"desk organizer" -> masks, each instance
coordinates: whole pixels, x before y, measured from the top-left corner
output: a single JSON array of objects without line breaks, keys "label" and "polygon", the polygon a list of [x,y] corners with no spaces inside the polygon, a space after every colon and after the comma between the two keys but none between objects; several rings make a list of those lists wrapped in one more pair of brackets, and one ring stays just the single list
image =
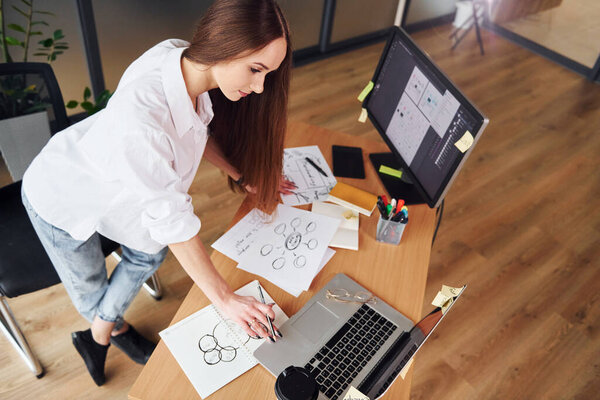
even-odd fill
[{"label": "desk organizer", "polygon": [[401,239],[405,228],[408,223],[396,222],[382,218],[380,217],[377,226],[376,239],[377,241],[391,244],[398,245]]}]

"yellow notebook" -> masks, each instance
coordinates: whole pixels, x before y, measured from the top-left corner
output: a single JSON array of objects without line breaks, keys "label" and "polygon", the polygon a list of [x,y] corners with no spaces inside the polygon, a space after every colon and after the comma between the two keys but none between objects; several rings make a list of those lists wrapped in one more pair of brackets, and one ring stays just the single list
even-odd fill
[{"label": "yellow notebook", "polygon": [[336,186],[330,191],[328,200],[335,203],[351,209],[368,216],[370,216],[376,205],[377,201],[377,196],[365,191],[341,182],[337,182]]}]

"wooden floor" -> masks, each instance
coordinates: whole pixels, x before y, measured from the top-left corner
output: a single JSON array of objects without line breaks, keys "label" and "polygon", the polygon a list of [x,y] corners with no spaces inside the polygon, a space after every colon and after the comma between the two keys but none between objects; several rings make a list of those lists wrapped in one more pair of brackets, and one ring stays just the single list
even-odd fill
[{"label": "wooden floor", "polygon": [[600,22],[600,3],[596,0],[562,0],[558,6],[500,24],[503,27],[519,35],[588,67],[593,68],[597,59],[600,55]]},{"label": "wooden floor", "polygon": [[[446,198],[446,210],[432,254],[426,299],[432,299],[442,283],[450,285],[470,285],[463,298],[416,357],[412,399],[597,399],[600,392],[600,145],[600,87],[571,72],[490,33],[484,32],[486,55],[480,56],[472,33],[453,53],[447,38],[450,26],[415,34],[417,41],[492,121]],[[48,373],[41,381],[34,378],[4,338],[0,336],[0,399],[124,398],[141,369],[115,349],[110,348],[106,369],[109,382],[97,389],[70,343],[69,332],[87,327],[84,321],[77,316],[61,285],[9,301]],[[290,106],[291,118],[341,131],[378,138],[371,125],[356,122],[361,108],[355,97],[372,75],[383,45],[379,44],[295,69]],[[137,297],[127,317],[142,332],[157,339],[157,332],[166,327],[191,283],[170,255],[160,271],[166,292],[162,301],[156,302],[143,292]],[[202,237],[207,245],[221,234],[241,199],[225,190],[224,178],[209,165],[202,165],[193,189],[194,204],[203,222]],[[424,303],[424,314],[433,307]]]}]

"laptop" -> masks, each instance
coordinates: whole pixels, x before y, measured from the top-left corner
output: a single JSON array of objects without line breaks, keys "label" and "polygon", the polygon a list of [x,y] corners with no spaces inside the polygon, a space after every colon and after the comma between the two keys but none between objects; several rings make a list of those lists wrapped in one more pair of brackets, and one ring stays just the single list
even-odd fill
[{"label": "laptop", "polygon": [[345,302],[328,297],[326,293],[339,293],[339,289],[344,289],[351,294],[369,291],[341,272],[333,278],[294,315],[280,327],[283,337],[275,344],[264,342],[254,353],[255,358],[276,377],[288,366],[304,366],[316,379],[320,389],[318,400],[341,400],[352,385],[371,399],[379,398],[387,389],[445,316],[465,289],[464,285],[444,314],[441,308],[437,308],[415,325],[399,312],[376,297],[367,303]]}]

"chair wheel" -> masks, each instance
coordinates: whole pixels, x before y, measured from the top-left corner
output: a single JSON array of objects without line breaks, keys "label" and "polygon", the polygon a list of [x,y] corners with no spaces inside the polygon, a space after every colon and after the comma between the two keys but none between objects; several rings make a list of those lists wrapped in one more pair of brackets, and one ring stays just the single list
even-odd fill
[{"label": "chair wheel", "polygon": [[42,370],[40,374],[36,375],[37,380],[38,379],[41,379],[45,374],[45,370],[42,366]]}]

